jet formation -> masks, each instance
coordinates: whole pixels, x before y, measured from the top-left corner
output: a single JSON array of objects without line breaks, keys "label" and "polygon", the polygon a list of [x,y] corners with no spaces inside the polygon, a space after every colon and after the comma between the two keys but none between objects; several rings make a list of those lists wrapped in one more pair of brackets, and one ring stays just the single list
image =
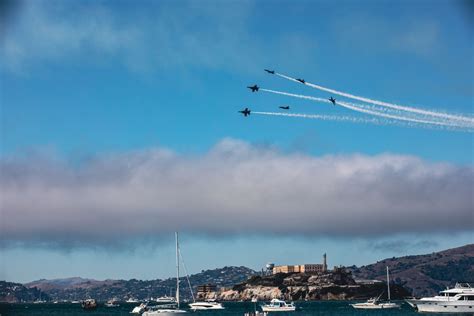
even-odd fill
[{"label": "jet formation", "polygon": [[[248,86],[246,87],[252,91],[250,92],[258,92],[260,88],[258,85],[254,84],[253,86]],[[246,117],[250,115],[251,111],[250,109],[246,108],[243,110],[237,112],[244,114],[243,115]],[[328,100],[334,105],[336,105],[336,99],[331,96]],[[275,70],[264,69],[264,71],[270,74],[275,74]],[[279,108],[285,110],[289,110],[290,108],[290,106],[279,106]],[[298,78],[297,81],[303,84],[306,84],[305,80],[303,79]]]}]

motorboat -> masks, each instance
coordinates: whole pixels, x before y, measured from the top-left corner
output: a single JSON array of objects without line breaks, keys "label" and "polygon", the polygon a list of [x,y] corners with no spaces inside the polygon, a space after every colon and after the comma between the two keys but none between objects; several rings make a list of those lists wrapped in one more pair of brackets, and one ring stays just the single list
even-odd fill
[{"label": "motorboat", "polygon": [[176,303],[176,301],[175,297],[165,295],[165,296],[160,297],[156,299],[156,302],[160,304],[169,304]]},{"label": "motorboat", "polygon": [[439,295],[432,297],[424,297],[420,299],[409,299],[405,301],[420,312],[449,313],[474,313],[474,290],[468,283],[456,283],[454,288],[444,290],[439,292]]},{"label": "motorboat", "polygon": [[135,306],[130,313],[135,314],[141,314],[147,310],[147,305],[146,303],[142,303],[138,306]]},{"label": "motorboat", "polygon": [[351,304],[352,307],[356,309],[389,309],[398,308],[401,306],[398,304],[394,303],[390,301],[391,297],[390,296],[390,287],[389,270],[388,266],[386,267],[387,279],[387,280],[388,302],[380,302],[380,298],[382,294],[381,294],[376,298],[372,298],[366,301],[367,302]]},{"label": "motorboat", "polygon": [[125,302],[128,303],[138,303],[139,301],[138,299],[131,297]]},{"label": "motorboat", "polygon": [[200,301],[192,303],[189,304],[190,308],[195,311],[196,310],[220,310],[225,309],[222,304],[213,300],[208,300],[206,301]]},{"label": "motorboat", "polygon": [[114,307],[118,307],[120,306],[117,299],[113,298],[115,299],[108,300],[105,304],[105,307],[109,307],[110,308]]},{"label": "motorboat", "polygon": [[266,304],[261,306],[263,312],[277,312],[281,311],[284,312],[295,311],[296,307],[293,302],[289,303],[286,303],[285,301],[277,299],[272,299],[270,303],[271,304]]},{"label": "motorboat", "polygon": [[85,310],[92,310],[96,308],[97,308],[97,303],[95,299],[87,299],[83,301],[82,300],[81,307]]},{"label": "motorboat", "polygon": [[184,313],[188,311],[180,309],[180,296],[179,298],[180,293],[179,288],[180,290],[179,271],[179,258],[180,254],[178,236],[178,232],[175,233],[176,249],[176,294],[175,299],[176,303],[176,307],[169,308],[167,307],[157,305],[152,307],[148,305],[142,315],[145,316],[162,316],[179,314]]}]

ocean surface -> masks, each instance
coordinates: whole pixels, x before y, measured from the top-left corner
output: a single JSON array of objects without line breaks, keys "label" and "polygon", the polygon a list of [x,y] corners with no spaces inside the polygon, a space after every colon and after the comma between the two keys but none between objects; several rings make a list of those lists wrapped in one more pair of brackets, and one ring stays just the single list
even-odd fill
[{"label": "ocean surface", "polygon": [[[80,304],[10,304],[0,303],[0,312],[1,316],[16,316],[25,315],[44,316],[49,315],[53,316],[66,315],[70,316],[81,315],[124,315],[131,316],[130,312],[136,304],[123,303],[119,307],[111,308],[107,308],[103,304],[93,311],[86,311],[82,310]],[[320,301],[316,302],[295,302],[299,310],[292,313],[274,313],[271,315],[282,316],[304,316],[315,315],[328,316],[332,315],[353,316],[364,316],[368,315],[372,316],[379,315],[389,316],[402,315],[420,315],[413,310],[408,304],[402,303],[401,309],[385,310],[355,310],[349,304],[352,302],[344,301]],[[254,304],[250,302],[227,302],[223,304],[227,309],[220,311],[200,311],[194,312],[190,311],[190,315],[235,316],[239,315],[243,316],[245,312],[250,312],[254,310]],[[442,314],[446,316],[449,314]]]}]

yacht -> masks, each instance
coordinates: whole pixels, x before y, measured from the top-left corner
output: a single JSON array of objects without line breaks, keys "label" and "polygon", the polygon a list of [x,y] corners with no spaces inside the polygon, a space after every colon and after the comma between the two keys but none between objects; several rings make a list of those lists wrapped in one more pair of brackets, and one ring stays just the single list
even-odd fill
[{"label": "yacht", "polygon": [[189,305],[191,309],[195,311],[198,310],[220,310],[225,309],[221,303],[217,302],[214,300],[206,300],[208,301],[203,301],[191,303]]},{"label": "yacht", "polygon": [[419,299],[409,299],[405,301],[420,312],[435,312],[437,313],[441,312],[454,313],[474,313],[474,289],[468,284],[456,283],[455,287],[440,292],[439,295],[432,297],[426,297]]},{"label": "yacht", "polygon": [[176,286],[176,298],[175,296],[176,304],[176,308],[165,308],[162,306],[154,306],[152,307],[148,306],[145,310],[142,315],[145,316],[162,316],[179,314],[183,313],[187,313],[187,311],[180,309],[180,304],[179,291],[180,287],[179,276],[179,247],[178,234],[176,231],[175,235],[176,245],[176,269],[177,273],[176,280],[177,285]]},{"label": "yacht", "polygon": [[285,312],[294,311],[296,310],[296,307],[293,302],[289,303],[286,303],[285,301],[277,299],[272,299],[270,303],[271,304],[266,304],[261,306],[263,312],[277,312],[281,311]]},{"label": "yacht", "polygon": [[350,305],[356,309],[389,309],[398,308],[401,306],[397,304],[390,301],[391,297],[390,296],[390,286],[389,273],[389,269],[387,265],[386,269],[387,273],[387,283],[388,297],[388,301],[386,302],[379,302],[380,298],[382,294],[381,294],[376,298],[372,298],[363,303],[360,303],[352,304]]}]

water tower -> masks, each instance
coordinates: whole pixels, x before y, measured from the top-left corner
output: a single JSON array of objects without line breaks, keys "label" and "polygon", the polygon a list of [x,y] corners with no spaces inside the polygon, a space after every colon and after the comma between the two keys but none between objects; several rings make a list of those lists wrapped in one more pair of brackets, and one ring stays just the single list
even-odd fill
[{"label": "water tower", "polygon": [[266,271],[267,275],[269,275],[273,274],[274,263],[267,263],[266,266]]}]

